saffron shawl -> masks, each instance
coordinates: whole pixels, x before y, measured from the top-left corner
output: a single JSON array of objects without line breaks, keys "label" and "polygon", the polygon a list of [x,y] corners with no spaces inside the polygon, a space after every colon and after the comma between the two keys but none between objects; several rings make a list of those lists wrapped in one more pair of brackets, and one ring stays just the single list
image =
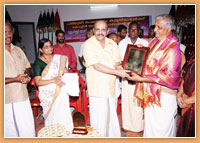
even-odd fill
[{"label": "saffron shawl", "polygon": [[165,86],[171,89],[176,89],[179,87],[180,79],[179,72],[180,74],[181,66],[181,54],[180,50],[179,45],[176,38],[173,34],[171,34],[167,36],[165,40],[161,41],[160,41],[156,38],[153,39],[149,44],[149,48],[150,48],[147,59],[142,72],[142,76],[146,77],[152,80],[153,81],[152,83],[138,82],[136,84],[136,88],[134,94],[139,100],[138,101],[139,105],[143,106],[144,107],[156,104],[161,107],[160,102],[161,86]]}]

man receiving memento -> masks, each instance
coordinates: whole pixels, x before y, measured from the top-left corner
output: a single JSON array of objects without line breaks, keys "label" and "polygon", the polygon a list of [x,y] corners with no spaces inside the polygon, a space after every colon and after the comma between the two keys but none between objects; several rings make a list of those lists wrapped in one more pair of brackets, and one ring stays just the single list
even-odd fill
[{"label": "man receiving memento", "polygon": [[176,124],[177,106],[177,102],[176,97],[177,89],[179,88],[180,78],[179,74],[181,69],[181,54],[179,46],[177,39],[171,31],[175,28],[173,19],[168,15],[160,15],[156,17],[155,27],[154,32],[155,30],[155,37],[149,44],[150,50],[143,69],[142,76],[132,73],[132,77],[128,79],[131,80],[136,81],[136,87],[134,95],[139,99],[138,103],[145,108],[144,117],[145,120],[144,137],[176,137]]}]

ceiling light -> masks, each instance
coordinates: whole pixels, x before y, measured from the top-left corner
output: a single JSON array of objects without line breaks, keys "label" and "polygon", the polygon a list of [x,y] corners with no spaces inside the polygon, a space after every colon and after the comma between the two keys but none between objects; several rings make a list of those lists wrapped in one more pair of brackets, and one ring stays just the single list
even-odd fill
[{"label": "ceiling light", "polygon": [[119,6],[117,5],[92,5],[91,4],[90,9],[95,9],[93,10],[98,9],[104,9],[117,8]]}]

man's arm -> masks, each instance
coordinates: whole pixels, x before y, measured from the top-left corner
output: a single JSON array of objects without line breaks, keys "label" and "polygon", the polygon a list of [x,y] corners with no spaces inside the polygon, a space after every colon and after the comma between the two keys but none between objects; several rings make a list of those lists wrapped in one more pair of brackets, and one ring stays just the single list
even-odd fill
[{"label": "man's arm", "polygon": [[25,84],[29,82],[30,81],[30,77],[28,76],[26,75],[28,74],[20,74],[15,77],[6,77],[5,80],[5,84],[14,83],[12,82],[17,82]]},{"label": "man's arm", "polygon": [[82,55],[82,57],[79,56],[79,62],[83,69],[84,68],[85,68],[84,64],[83,63],[84,59]]},{"label": "man's arm", "polygon": [[107,73],[105,74],[110,74],[122,77],[123,78],[129,77],[129,74],[127,74],[127,71],[122,69],[116,70],[117,69],[112,69],[102,64],[98,63],[93,65],[94,69],[100,72]]},{"label": "man's arm", "polygon": [[25,72],[23,73],[26,74],[29,76],[30,76],[30,68],[26,68]]},{"label": "man's arm", "polygon": [[146,77],[141,76],[133,72],[131,72],[131,76],[127,79],[134,81],[141,82],[152,82],[150,83],[154,82],[154,81]]},{"label": "man's arm", "polygon": [[17,77],[12,78],[8,77],[9,78],[5,78],[5,84],[7,84],[15,82],[19,82],[21,81],[17,79]]},{"label": "man's arm", "polygon": [[72,68],[70,69],[75,70],[77,65],[77,60],[75,52],[73,47],[71,46],[70,50],[71,48],[70,52],[71,56],[71,63],[69,63],[69,68]]}]

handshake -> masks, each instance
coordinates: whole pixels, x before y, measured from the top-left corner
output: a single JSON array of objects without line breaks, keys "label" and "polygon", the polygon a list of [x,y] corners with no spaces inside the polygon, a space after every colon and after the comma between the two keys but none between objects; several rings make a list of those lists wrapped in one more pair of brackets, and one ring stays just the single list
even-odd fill
[{"label": "handshake", "polygon": [[128,80],[135,81],[139,81],[139,82],[143,81],[143,77],[137,73],[133,71],[125,70],[121,70],[121,74],[120,72],[119,76]]}]

